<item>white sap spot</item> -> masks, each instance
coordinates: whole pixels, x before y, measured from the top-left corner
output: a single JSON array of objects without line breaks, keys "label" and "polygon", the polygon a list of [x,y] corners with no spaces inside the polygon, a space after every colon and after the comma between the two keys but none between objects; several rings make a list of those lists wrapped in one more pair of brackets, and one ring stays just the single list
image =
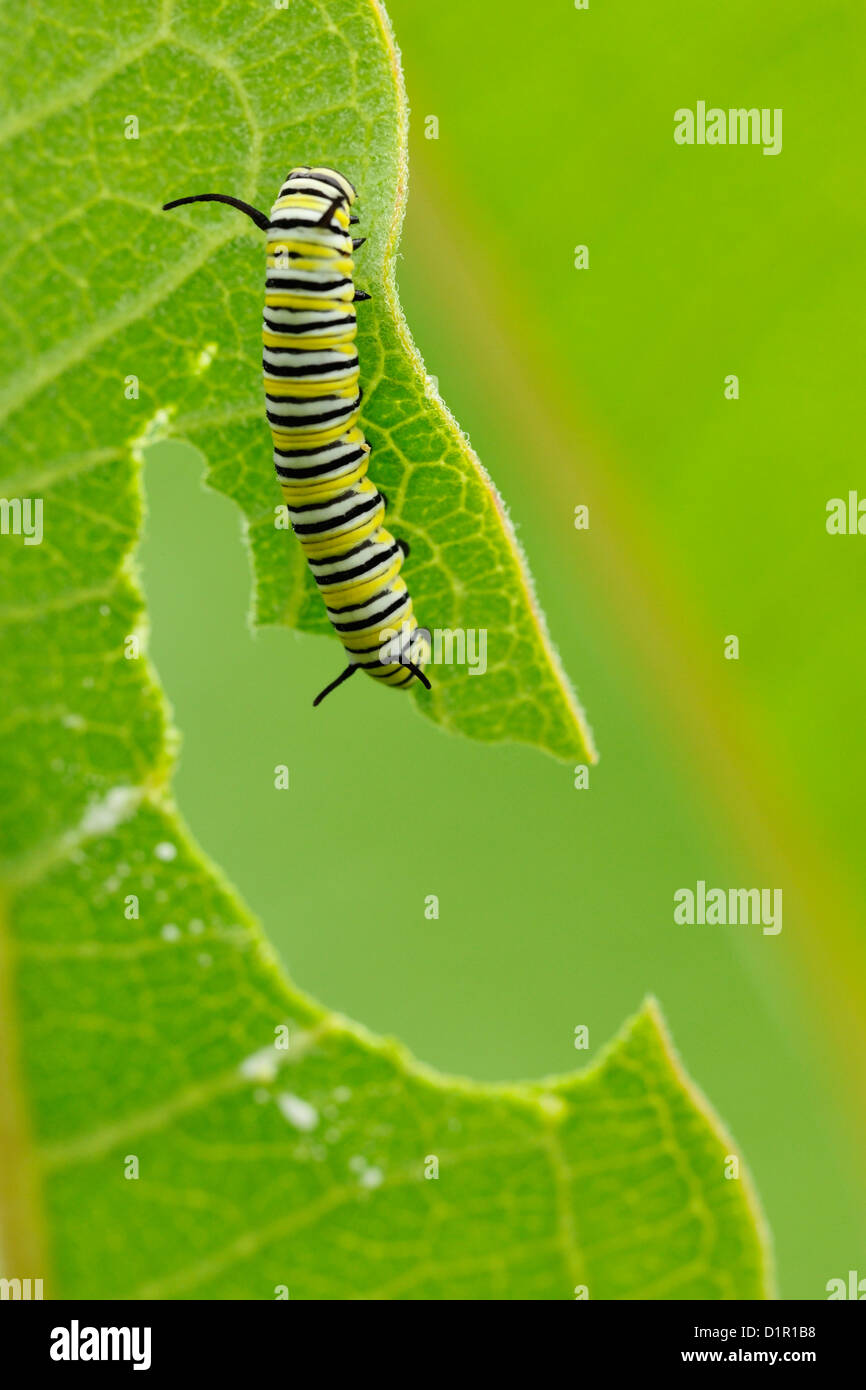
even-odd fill
[{"label": "white sap spot", "polygon": [[554,1119],[559,1119],[563,1117],[567,1110],[567,1105],[563,1098],[557,1095],[551,1094],[543,1094],[538,1097],[540,1108]]},{"label": "white sap spot", "polygon": [[197,375],[205,371],[211,364],[218,352],[218,345],[215,343],[210,343],[205,345],[199,354],[193,367],[193,373]]},{"label": "white sap spot", "polygon": [[106,617],[110,615],[111,611],[110,606],[106,604],[102,604],[99,608],[99,612],[101,616]]},{"label": "white sap spot", "polygon": [[302,1099],[290,1093],[281,1093],[277,1098],[277,1103],[282,1114],[294,1127],[303,1132],[310,1132],[317,1126],[319,1119],[318,1113],[314,1107]]},{"label": "white sap spot", "polygon": [[201,934],[204,930],[204,923],[199,919],[193,919],[188,923],[189,931],[193,934]]},{"label": "white sap spot", "polygon": [[334,1099],[339,1103],[343,1103],[349,1100],[351,1093],[350,1088],[343,1086],[338,1086],[333,1093]]},{"label": "white sap spot", "polygon": [[164,862],[169,862],[175,859],[177,854],[177,848],[170,842],[163,841],[157,844],[154,849],[154,853],[157,858]]},{"label": "white sap spot", "polygon": [[246,1079],[264,1082],[271,1081],[276,1077],[278,1069],[278,1057],[272,1044],[252,1054],[241,1062],[239,1069],[241,1075]]},{"label": "white sap spot", "polygon": [[120,880],[116,877],[111,877],[106,880],[103,886],[104,890],[109,893],[115,892],[120,887]]},{"label": "white sap spot", "polygon": [[384,1175],[381,1169],[368,1163],[362,1155],[356,1155],[348,1160],[349,1169],[356,1175],[359,1185],[370,1190],[380,1186],[384,1179]]},{"label": "white sap spot", "polygon": [[167,923],[161,929],[161,935],[165,941],[175,941],[179,939],[181,935],[179,927],[173,923]]},{"label": "white sap spot", "polygon": [[209,967],[212,963],[212,958],[208,953],[203,953],[197,956],[198,964],[203,967]]},{"label": "white sap spot", "polygon": [[138,788],[131,787],[117,787],[110,790],[104,798],[92,804],[86,809],[76,833],[82,837],[109,833],[130,816],[138,804],[141,794]]},{"label": "white sap spot", "polygon": [[176,407],[172,406],[168,408],[159,408],[154,414],[143,426],[138,435],[130,441],[130,446],[133,457],[137,463],[141,463],[144,449],[163,438]]}]

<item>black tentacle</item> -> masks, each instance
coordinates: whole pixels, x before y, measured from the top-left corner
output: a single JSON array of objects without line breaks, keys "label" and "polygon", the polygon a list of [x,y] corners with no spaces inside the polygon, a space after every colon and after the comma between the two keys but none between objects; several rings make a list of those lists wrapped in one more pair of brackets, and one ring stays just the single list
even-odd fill
[{"label": "black tentacle", "polygon": [[199,202],[217,202],[229,205],[243,212],[263,231],[267,231],[270,226],[270,219],[268,215],[245,202],[229,195],[213,194],[202,194],[182,197],[163,204],[163,210],[170,210],[181,205]]}]

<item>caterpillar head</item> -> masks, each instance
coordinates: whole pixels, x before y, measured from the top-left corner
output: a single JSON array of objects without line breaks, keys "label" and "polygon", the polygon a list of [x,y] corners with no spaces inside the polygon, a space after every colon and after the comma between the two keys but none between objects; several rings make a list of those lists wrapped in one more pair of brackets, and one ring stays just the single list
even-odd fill
[{"label": "caterpillar head", "polygon": [[[345,199],[347,209],[351,207],[357,196],[354,187],[345,177],[334,170],[318,167],[300,166],[291,170],[281,193],[282,197],[293,183],[299,183],[301,189],[308,183],[309,190],[321,196],[334,192],[333,206],[336,206]],[[215,202],[227,204],[243,212],[262,230],[267,232],[270,225],[270,218],[268,214],[231,195],[208,193],[177,198],[163,205],[163,210],[170,210],[179,206],[197,202]],[[333,207],[329,206],[322,220],[330,222]],[[353,214],[349,220],[357,222],[357,216]]]},{"label": "caterpillar head", "polygon": [[328,167],[299,166],[292,169],[288,176],[287,183],[297,180],[307,180],[314,181],[320,178],[325,185],[334,187],[334,192],[342,192],[346,198],[349,207],[353,204],[357,196],[355,188],[348,179],[337,171]]}]

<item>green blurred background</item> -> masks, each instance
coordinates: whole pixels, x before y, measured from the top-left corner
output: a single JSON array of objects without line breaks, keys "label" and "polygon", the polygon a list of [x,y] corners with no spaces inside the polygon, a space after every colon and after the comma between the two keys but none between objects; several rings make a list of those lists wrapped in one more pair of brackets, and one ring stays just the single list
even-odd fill
[{"label": "green blurred background", "polygon": [[[234,505],[201,489],[201,457],[173,443],[148,452],[148,533],[140,556],[153,617],[151,649],[183,734],[177,798],[196,836],[260,915],[296,982],[337,1010],[405,1041],[424,1062],[481,1079],[527,1078],[584,1064],[572,1034],[587,1023],[594,1055],[650,991],[658,996],[687,1067],[729,1126],[751,1165],[774,1236],[782,1297],[823,1298],[827,1279],[866,1269],[861,1169],[864,1148],[863,721],[865,538],[827,536],[825,502],[866,484],[859,434],[863,334],[861,181],[853,177],[860,142],[863,20],[859,5],[659,5],[575,10],[570,1],[390,2],[412,107],[410,198],[398,278],[406,315],[427,366],[509,503],[557,644],[585,704],[602,756],[586,791],[574,790],[572,770],[522,748],[487,748],[447,737],[368,682],[340,692],[316,712],[310,698],[339,669],[333,641],[248,628],[249,569]],[[673,111],[701,99],[709,105],[784,108],[783,152],[674,145]],[[701,879],[717,885],[784,889],[784,931],[673,925],[672,893]],[[385,788],[385,815],[370,814],[368,787]],[[590,505],[590,531],[573,529],[575,504]],[[290,766],[290,791],[273,790],[275,764]],[[726,635],[740,637],[740,661],[723,659]],[[740,376],[740,400],[724,399],[726,374]],[[425,895],[439,895],[439,920],[424,919]],[[574,246],[589,245],[589,269],[574,269]],[[438,139],[425,139],[425,116],[438,117]]]}]

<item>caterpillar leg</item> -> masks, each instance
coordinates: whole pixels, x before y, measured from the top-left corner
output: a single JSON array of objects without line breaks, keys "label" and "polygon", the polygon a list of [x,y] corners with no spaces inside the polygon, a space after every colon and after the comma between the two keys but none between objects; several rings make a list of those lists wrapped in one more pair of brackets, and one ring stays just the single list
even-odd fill
[{"label": "caterpillar leg", "polygon": [[340,673],[338,677],[323,689],[315,698],[313,702],[314,707],[318,706],[324,699],[331,692],[351,677],[359,667],[354,664],[350,664]]}]

